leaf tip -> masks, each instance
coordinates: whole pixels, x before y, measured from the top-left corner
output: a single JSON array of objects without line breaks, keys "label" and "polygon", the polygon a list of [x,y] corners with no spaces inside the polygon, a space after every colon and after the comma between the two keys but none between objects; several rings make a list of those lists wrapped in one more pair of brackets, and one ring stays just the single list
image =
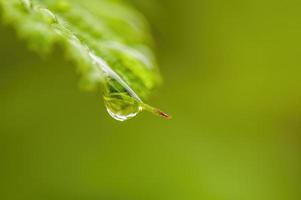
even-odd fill
[{"label": "leaf tip", "polygon": [[171,120],[172,118],[172,116],[164,112],[157,108],[156,107],[155,112],[156,114],[163,118],[167,120]]}]

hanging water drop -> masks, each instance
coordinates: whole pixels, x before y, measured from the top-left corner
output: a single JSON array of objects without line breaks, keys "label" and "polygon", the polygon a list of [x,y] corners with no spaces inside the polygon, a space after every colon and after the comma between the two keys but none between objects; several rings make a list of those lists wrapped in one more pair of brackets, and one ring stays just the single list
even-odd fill
[{"label": "hanging water drop", "polygon": [[142,111],[141,103],[142,103],[141,99],[138,96],[126,82],[112,69],[110,67],[104,60],[97,56],[92,52],[89,53],[91,59],[93,60],[93,64],[97,66],[103,76],[104,92],[103,99],[104,97],[104,103],[108,112],[110,116],[119,121],[124,121],[135,117],[138,113]]},{"label": "hanging water drop", "polygon": [[106,80],[104,90],[104,102],[108,112],[114,119],[121,121],[125,121],[130,119],[134,117],[142,111],[144,110],[166,119],[171,119],[171,116],[165,113],[159,109],[153,107],[149,105],[144,103],[139,99],[137,99],[130,94],[120,83],[110,77],[107,77]]},{"label": "hanging water drop", "polygon": [[130,119],[134,117],[140,112],[142,111],[142,108],[139,102],[138,102],[133,98],[129,96],[125,93],[116,93],[114,94],[104,94],[103,99],[104,97],[104,103],[108,112],[110,116],[119,121],[125,121]]},{"label": "hanging water drop", "polygon": [[135,98],[126,87],[111,75],[107,73],[105,73],[106,76],[104,80],[104,89],[103,93],[104,103],[108,112],[110,116],[119,121],[125,121],[134,117],[141,111],[142,111],[141,102],[140,98]]},{"label": "hanging water drop", "polygon": [[125,121],[130,119],[134,117],[142,111],[145,110],[157,115],[166,119],[171,119],[171,117],[167,114],[158,109],[148,105],[144,103],[130,86],[112,69],[110,67],[103,59],[97,56],[92,52],[90,52],[89,55],[93,62],[93,64],[97,66],[104,77],[103,79],[104,89],[104,103],[108,112],[110,116],[119,121]]}]

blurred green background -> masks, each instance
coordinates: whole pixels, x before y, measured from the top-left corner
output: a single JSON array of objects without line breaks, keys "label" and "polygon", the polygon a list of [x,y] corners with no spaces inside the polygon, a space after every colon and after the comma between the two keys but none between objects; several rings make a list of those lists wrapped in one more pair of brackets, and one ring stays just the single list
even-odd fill
[{"label": "blurred green background", "polygon": [[171,113],[174,118],[169,122],[145,113],[130,121],[123,123],[112,120],[105,111],[101,94],[89,93],[78,90],[78,78],[72,64],[66,61],[60,52],[55,52],[50,58],[44,59],[29,51],[23,41],[19,40],[11,29],[1,25],[0,32],[0,199],[6,200],[15,199],[64,200],[68,199],[85,200],[176,200],[301,200],[301,91],[300,70],[301,24],[300,1],[292,0],[285,1],[257,0],[250,1],[194,0],[179,1],[169,0],[132,0],[136,7],[144,13],[151,24],[157,45],[156,51],[165,83],[150,102]]}]

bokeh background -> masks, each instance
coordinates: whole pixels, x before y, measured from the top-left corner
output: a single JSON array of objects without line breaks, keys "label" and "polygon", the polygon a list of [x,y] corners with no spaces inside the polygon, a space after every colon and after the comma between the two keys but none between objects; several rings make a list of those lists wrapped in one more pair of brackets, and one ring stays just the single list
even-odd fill
[{"label": "bokeh background", "polygon": [[25,43],[16,38],[15,33],[4,25],[0,27],[0,199],[91,200],[201,200],[301,200],[301,70],[301,24],[300,1],[294,0],[281,1],[261,0],[188,0],[184,1],[166,0],[132,0],[133,4],[144,13],[151,24],[157,45],[156,51],[165,82],[150,102],[171,113],[174,118],[169,122],[145,113],[130,121],[123,123],[112,120],[106,112],[100,94],[83,92],[78,89],[78,77],[72,65],[57,52],[48,58],[42,58],[27,50]]}]

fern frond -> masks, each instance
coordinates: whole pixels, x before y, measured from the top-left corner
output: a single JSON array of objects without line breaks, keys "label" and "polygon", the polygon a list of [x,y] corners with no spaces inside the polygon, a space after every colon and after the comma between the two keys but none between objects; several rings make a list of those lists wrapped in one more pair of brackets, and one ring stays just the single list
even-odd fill
[{"label": "fern frond", "polygon": [[0,0],[0,6],[3,22],[13,27],[21,38],[27,42],[29,48],[33,50],[42,56],[47,56],[58,45],[63,47],[68,58],[75,62],[81,75],[83,86],[88,89],[96,88],[100,85],[105,85],[105,90],[110,94],[126,93],[141,105],[144,100],[148,98],[152,91],[160,82],[160,77],[154,56],[152,52],[152,40],[147,23],[142,15],[123,1],[107,0],[11,0]]}]

